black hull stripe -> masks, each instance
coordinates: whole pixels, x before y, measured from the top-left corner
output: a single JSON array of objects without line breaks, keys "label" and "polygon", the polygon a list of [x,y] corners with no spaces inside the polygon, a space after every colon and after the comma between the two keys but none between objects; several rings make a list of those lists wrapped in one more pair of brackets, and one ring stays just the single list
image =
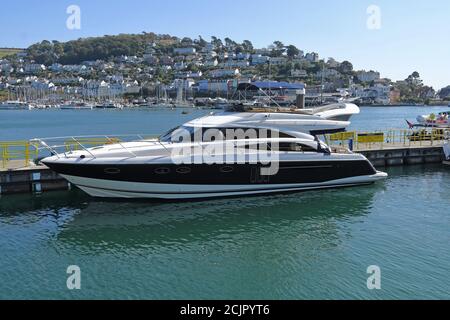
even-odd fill
[{"label": "black hull stripe", "polygon": [[254,189],[231,190],[225,191],[213,191],[191,192],[157,192],[135,191],[124,190],[118,189],[104,188],[88,186],[80,184],[76,184],[76,186],[81,187],[98,190],[118,192],[129,193],[145,194],[154,195],[187,195],[210,194],[237,193],[250,192],[260,192],[278,191],[282,192],[284,190],[296,190],[294,189],[302,190],[324,188],[328,188],[347,187],[365,185],[370,185],[375,182],[362,182],[360,183],[334,184],[321,185],[317,186],[297,187],[289,187]]},{"label": "black hull stripe", "polygon": [[62,175],[112,181],[161,184],[196,185],[258,185],[265,184],[269,185],[317,184],[360,176],[370,176],[376,174],[376,169],[366,160],[345,161],[341,160],[330,161],[311,161],[283,162],[279,164],[279,170],[275,175],[263,176],[260,171],[264,166],[256,164],[228,165],[217,165],[195,164],[187,165],[165,164],[80,164],[58,163],[44,163],[52,170]]}]

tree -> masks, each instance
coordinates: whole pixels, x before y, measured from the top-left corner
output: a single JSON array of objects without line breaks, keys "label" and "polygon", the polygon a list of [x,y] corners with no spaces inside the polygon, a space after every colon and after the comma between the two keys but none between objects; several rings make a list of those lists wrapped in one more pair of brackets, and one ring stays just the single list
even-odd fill
[{"label": "tree", "polygon": [[298,55],[299,55],[300,51],[297,47],[293,45],[289,45],[287,48],[287,53],[288,57],[292,58]]},{"label": "tree", "polygon": [[273,43],[276,49],[281,50],[284,48],[284,44],[280,41],[274,41]]},{"label": "tree", "polygon": [[222,40],[214,36],[211,37],[212,41],[211,41],[214,46],[215,46],[217,50],[218,49],[223,47],[223,43]]},{"label": "tree", "polygon": [[192,45],[193,41],[191,38],[185,37],[181,40],[181,43],[184,45]]},{"label": "tree", "polygon": [[420,78],[420,74],[416,71],[415,71],[405,80],[411,87],[413,90],[415,87],[419,87],[423,85],[423,81]]},{"label": "tree", "polygon": [[338,69],[338,71],[342,73],[342,74],[346,74],[348,75],[352,73],[353,71],[353,65],[348,61],[343,61],[340,65]]},{"label": "tree", "polygon": [[202,37],[200,34],[198,43],[201,47],[205,47],[207,43]]},{"label": "tree", "polygon": [[449,99],[450,97],[450,86],[449,86],[442,88],[439,92],[438,94],[441,99]]},{"label": "tree", "polygon": [[225,46],[229,48],[231,48],[235,46],[236,44],[236,42],[227,37],[227,38],[224,39],[225,43]]},{"label": "tree", "polygon": [[242,46],[246,52],[252,52],[254,49],[252,42],[249,40],[244,40],[242,44]]}]

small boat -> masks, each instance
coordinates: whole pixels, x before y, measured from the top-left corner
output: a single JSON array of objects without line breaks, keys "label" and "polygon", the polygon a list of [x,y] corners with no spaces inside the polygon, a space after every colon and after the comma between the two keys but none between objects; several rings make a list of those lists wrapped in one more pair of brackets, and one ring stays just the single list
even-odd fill
[{"label": "small boat", "polygon": [[104,102],[106,103],[102,103],[95,106],[96,109],[122,109],[125,107],[122,104],[114,102]]},{"label": "small boat", "polygon": [[61,104],[59,108],[62,110],[92,110],[94,106],[85,102],[70,102],[68,103]]},{"label": "small boat", "polygon": [[1,103],[0,104],[0,110],[30,110],[34,108],[33,105],[30,104],[26,102],[18,101],[6,101]]},{"label": "small boat", "polygon": [[446,128],[450,128],[450,112],[441,112],[437,114],[437,115],[433,113],[428,115],[422,115],[417,117],[417,121],[419,125],[420,126],[431,127]]}]

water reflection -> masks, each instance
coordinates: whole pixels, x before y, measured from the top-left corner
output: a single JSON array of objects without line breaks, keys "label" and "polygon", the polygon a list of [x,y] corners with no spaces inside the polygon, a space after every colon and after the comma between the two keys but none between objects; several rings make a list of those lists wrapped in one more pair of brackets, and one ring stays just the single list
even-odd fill
[{"label": "water reflection", "polygon": [[26,201],[12,198],[0,205],[0,224],[36,223],[40,220],[47,220],[53,223],[53,235],[64,245],[82,247],[86,247],[90,250],[113,250],[117,247],[155,248],[159,246],[181,246],[194,242],[226,241],[256,234],[266,234],[266,240],[271,237],[286,241],[289,237],[308,236],[323,236],[329,239],[338,239],[335,222],[355,218],[370,212],[374,195],[383,190],[383,185],[355,188],[307,192],[282,195],[265,196],[212,200],[208,201],[172,203],[103,201],[90,198],[79,191],[67,193],[43,195],[39,197],[31,197]]}]

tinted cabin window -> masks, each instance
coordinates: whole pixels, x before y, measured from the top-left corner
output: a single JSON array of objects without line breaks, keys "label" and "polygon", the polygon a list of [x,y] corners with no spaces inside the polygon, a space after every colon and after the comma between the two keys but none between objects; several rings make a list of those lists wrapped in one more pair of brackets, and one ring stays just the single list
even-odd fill
[{"label": "tinted cabin window", "polygon": [[287,143],[283,142],[285,143],[280,143],[278,147],[279,147],[279,151],[288,152],[317,152],[317,150],[307,145],[296,143]]}]

